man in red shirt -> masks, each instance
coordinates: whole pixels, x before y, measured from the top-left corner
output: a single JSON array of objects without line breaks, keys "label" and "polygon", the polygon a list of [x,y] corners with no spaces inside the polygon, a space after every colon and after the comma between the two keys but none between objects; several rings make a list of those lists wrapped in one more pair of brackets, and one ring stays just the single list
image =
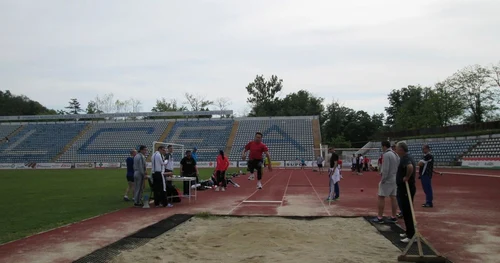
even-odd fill
[{"label": "man in red shirt", "polygon": [[254,140],[249,142],[245,147],[242,156],[242,160],[246,160],[246,152],[249,151],[248,169],[250,173],[249,180],[254,180],[254,173],[257,169],[257,180],[258,178],[257,187],[258,189],[262,189],[262,182],[261,184],[262,177],[262,173],[263,157],[262,159],[263,152],[266,156],[268,161],[268,167],[269,171],[272,171],[272,164],[268,150],[268,148],[262,141],[263,134],[259,132],[256,132]]}]

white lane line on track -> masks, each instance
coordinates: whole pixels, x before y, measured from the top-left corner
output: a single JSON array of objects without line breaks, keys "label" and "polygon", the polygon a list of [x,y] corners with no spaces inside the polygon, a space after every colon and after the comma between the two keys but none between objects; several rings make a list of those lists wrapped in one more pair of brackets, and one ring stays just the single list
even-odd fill
[{"label": "white lane line on track", "polygon": [[[230,215],[233,211],[258,192],[263,190],[260,189],[258,189],[256,190],[246,198],[231,209],[227,214],[228,215]],[[282,172],[283,171],[279,171],[279,172],[275,174],[268,180],[262,185],[263,187],[271,181],[272,181],[273,178],[276,178],[274,177]]]},{"label": "white lane line on track", "polygon": [[303,172],[305,176],[308,180],[310,184],[318,199],[321,203],[328,215],[328,216],[332,216],[331,215],[329,211],[325,205],[323,201],[314,187],[312,183],[309,178],[305,172],[304,170]]},{"label": "white lane line on track", "polygon": [[293,169],[290,173],[285,189],[285,191],[284,191],[280,206],[283,206],[284,201],[286,196],[286,194],[291,178],[293,171]]}]

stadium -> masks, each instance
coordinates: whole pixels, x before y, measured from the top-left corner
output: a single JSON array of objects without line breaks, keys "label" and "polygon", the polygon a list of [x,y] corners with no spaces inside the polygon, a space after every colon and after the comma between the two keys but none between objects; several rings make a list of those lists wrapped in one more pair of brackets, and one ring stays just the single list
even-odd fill
[{"label": "stadium", "polygon": [[[374,168],[381,153],[379,141],[370,141],[362,148],[336,149],[343,161],[342,197],[336,202],[324,202],[329,190],[324,176],[315,171],[315,160],[319,155],[329,159],[328,145],[322,145],[319,116],[222,118],[205,119],[191,116],[214,115],[232,115],[231,111],[181,112],[80,115],[77,121],[72,115],[56,116],[1,116],[0,137],[5,138],[0,145],[4,219],[8,217],[0,251],[0,262],[223,262],[225,257],[233,257],[234,262],[264,262],[264,256],[250,253],[260,246],[242,248],[237,245],[245,240],[269,240],[262,244],[275,254],[265,254],[265,261],[282,262],[279,242],[286,242],[298,251],[307,244],[311,254],[306,255],[290,250],[297,263],[316,257],[322,262],[329,262],[328,257],[360,259],[348,262],[368,262],[362,253],[369,253],[371,262],[394,262],[406,245],[396,242],[402,230],[398,224],[381,226],[369,222],[376,210],[374,198],[380,177],[377,172],[368,170],[361,175],[350,174],[351,154],[360,154],[370,159]],[[423,243],[423,252],[434,257],[438,252],[450,262],[476,262],[476,253],[483,252],[480,260],[497,258],[495,254],[486,254],[494,243],[491,225],[498,217],[498,171],[490,169],[499,167],[500,133],[475,136],[435,138],[406,140],[411,155],[419,156],[423,143],[429,144],[436,159],[436,169],[442,174],[434,179],[435,195],[440,205],[431,211],[418,207],[424,196],[418,183],[415,209],[419,229],[429,243]],[[185,198],[171,208],[136,209],[120,199],[125,183],[124,177],[125,159],[131,150],[146,144],[152,153],[159,142],[174,146],[174,159],[180,160],[186,150],[197,148],[200,177],[207,179],[212,173],[219,150],[224,150],[230,161],[229,171],[245,173],[247,164],[240,159],[243,148],[254,136],[256,131],[260,131],[272,157],[273,171],[264,171],[263,189],[256,191],[254,182],[242,175],[234,178],[241,188],[229,188],[223,195],[212,190],[196,191],[196,200]],[[222,233],[197,235],[206,227],[216,229],[218,224],[226,225]],[[177,116],[177,119],[153,119],[117,120],[139,116]],[[159,255],[152,251],[154,242],[170,243]],[[329,244],[340,247],[342,242],[349,242],[348,252],[332,249]],[[416,242],[407,254],[419,255]],[[372,241],[381,244],[368,249],[364,244]],[[326,229],[330,234],[314,232],[315,227]],[[206,256],[205,250],[215,251],[217,255]],[[299,160],[306,162],[305,168],[300,169]],[[299,244],[291,244],[291,239],[300,239]],[[295,224],[306,219],[307,226]],[[345,237],[340,240],[333,238],[332,234]],[[257,216],[259,224],[248,219]],[[264,227],[272,223],[273,231]],[[147,161],[151,168],[150,154]]]},{"label": "stadium", "polygon": [[420,262],[459,263],[500,263],[500,51],[499,16],[500,0],[353,1],[297,0],[235,1],[231,0],[151,1],[108,0],[104,1],[0,0],[0,220],[0,263],[397,263]]}]

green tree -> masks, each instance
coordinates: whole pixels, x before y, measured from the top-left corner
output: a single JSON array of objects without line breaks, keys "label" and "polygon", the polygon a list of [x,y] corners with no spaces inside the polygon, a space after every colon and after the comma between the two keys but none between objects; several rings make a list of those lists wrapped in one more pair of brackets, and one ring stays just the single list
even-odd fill
[{"label": "green tree", "polygon": [[280,108],[277,115],[280,116],[311,116],[315,115],[320,116],[324,110],[323,101],[325,100],[322,98],[313,96],[310,92],[304,90],[300,90],[300,91],[286,95],[284,99],[277,101],[279,102]]},{"label": "green tree", "polygon": [[4,92],[0,90],[0,115],[3,116],[33,115],[52,115],[56,114],[56,111],[48,109],[36,101],[34,101],[23,95],[13,95],[8,89]]},{"label": "green tree", "polygon": [[383,115],[376,115],[370,116],[367,112],[363,111],[351,111],[347,117],[348,122],[344,129],[343,133],[343,137],[350,142],[353,147],[360,147],[364,146],[367,142],[371,140],[375,134],[379,132],[382,126],[380,121],[383,120]]},{"label": "green tree", "polygon": [[76,98],[72,98],[69,102],[69,105],[66,107],[65,108],[69,110],[68,113],[71,114],[78,114],[83,111],[80,104]]},{"label": "green tree", "polygon": [[[209,106],[213,106],[214,102],[210,100],[207,100],[204,96],[185,93],[185,97],[186,101],[185,100],[184,104],[189,106],[192,112],[193,111],[209,111],[208,105]],[[199,118],[210,118],[213,116],[209,115],[202,115],[198,116],[195,117]]]},{"label": "green tree", "polygon": [[351,142],[347,140],[344,136],[340,135],[339,135],[334,138],[332,138],[326,142],[327,145],[332,146],[336,148],[351,148],[352,146]]},{"label": "green tree", "polygon": [[494,87],[495,85],[497,89],[500,89],[500,61],[495,65],[494,63],[491,67],[490,72],[490,78],[493,83]]},{"label": "green tree", "polygon": [[323,119],[322,130],[323,143],[324,143],[338,147],[362,147],[377,134],[383,129],[384,114],[373,114],[371,117],[366,111],[355,111],[352,109],[341,105],[337,102],[333,102],[328,104],[321,118]]},{"label": "green tree", "polygon": [[344,136],[344,132],[345,128],[350,121],[349,117],[354,113],[354,110],[344,106],[340,105],[340,102],[335,101],[327,105],[326,109],[323,113],[321,119],[321,128],[322,132],[323,142],[327,143],[331,141],[339,136]]},{"label": "green tree", "polygon": [[209,106],[213,105],[215,103],[212,101],[208,100],[203,96],[186,93],[185,92],[185,96],[186,102],[185,100],[184,104],[189,106],[191,111],[201,111]]},{"label": "green tree", "polygon": [[[150,110],[153,112],[164,112],[183,111],[187,111],[187,107],[179,105],[177,101],[175,99],[167,100],[164,98],[160,98],[162,99],[157,99],[156,102],[155,106]],[[170,117],[150,117],[150,119],[174,119],[178,117],[179,116],[174,116]]]},{"label": "green tree", "polygon": [[266,80],[263,75],[257,75],[253,82],[249,83],[246,88],[249,95],[247,102],[251,104],[252,108],[249,115],[254,117],[261,116],[276,116],[279,110],[281,105],[279,100],[278,95],[281,91],[283,87],[283,80],[274,75],[271,76],[269,80]]},{"label": "green tree", "polygon": [[488,69],[479,65],[473,65],[465,68],[455,73],[449,80],[454,93],[461,95],[461,99],[464,105],[466,105],[466,114],[464,117],[464,121],[470,123],[479,123],[493,119],[499,108],[498,105],[498,93],[491,81],[492,72]]},{"label": "green tree", "polygon": [[162,99],[157,99],[156,102],[155,106],[153,107],[151,111],[154,112],[161,112],[180,111],[187,111],[187,108],[184,106],[179,105],[175,99],[168,101],[164,98],[160,98]]},{"label": "green tree", "polygon": [[[417,119],[422,115],[421,112],[423,105],[424,100],[423,97],[423,87],[410,85],[401,89],[396,92],[392,92],[389,95],[389,108],[391,108],[391,112],[386,109],[388,115],[392,116],[393,125],[396,130],[412,129],[419,128],[422,126],[421,120]],[[394,101],[395,103],[391,105]]]},{"label": "green tree", "polygon": [[445,81],[436,83],[434,87],[430,92],[429,96],[424,104],[424,108],[427,109],[426,114],[434,120],[433,125],[442,127],[454,124],[462,115],[464,111],[464,105],[462,100],[460,94],[453,92],[452,88],[449,85],[447,80]]},{"label": "green tree", "polygon": [[403,94],[403,90],[401,89],[398,90],[394,89],[388,94],[388,98],[389,106],[385,107],[386,115],[387,113],[386,120],[386,124],[390,126],[394,126],[396,122],[396,116],[401,107],[402,107],[404,99]]},{"label": "green tree", "polygon": [[86,112],[88,114],[99,114],[103,113],[98,107],[95,101],[89,101],[87,105]]},{"label": "green tree", "polygon": [[389,107],[386,107],[387,119],[386,123],[392,126],[396,130],[417,129],[427,127],[431,127],[439,125],[434,109],[431,106],[436,103],[440,103],[432,88],[410,85],[399,90],[393,90],[389,95]]}]

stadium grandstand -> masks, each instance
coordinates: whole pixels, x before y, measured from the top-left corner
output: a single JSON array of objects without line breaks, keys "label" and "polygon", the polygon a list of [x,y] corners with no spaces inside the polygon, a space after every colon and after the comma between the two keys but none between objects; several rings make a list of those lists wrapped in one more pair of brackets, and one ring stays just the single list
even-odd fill
[{"label": "stadium grandstand", "polygon": [[[151,146],[154,141],[183,145],[184,150],[197,148],[199,162],[213,162],[219,150],[225,150],[232,161],[239,161],[241,152],[248,141],[252,140],[255,132],[260,130],[264,135],[264,141],[271,150],[273,160],[278,161],[314,160],[319,154],[326,154],[325,145],[321,146],[321,137],[318,116],[234,118],[199,118],[195,116],[223,114],[214,110],[211,112],[143,113],[113,114],[79,115],[80,120],[74,120],[74,116],[28,116],[0,117],[0,138],[3,138],[0,147],[0,163],[8,164],[55,163],[120,163],[130,150],[141,145]],[[435,138],[407,140],[411,154],[420,156],[422,144],[429,144],[436,158],[437,166],[458,166],[480,160],[499,159],[500,135],[493,135]],[[370,159],[375,167],[381,154],[380,142],[371,141],[361,148],[343,156],[345,166],[349,166],[351,153],[361,154]],[[180,115],[179,119],[149,119],[144,117],[171,117]],[[179,161],[183,152],[175,151],[174,156]],[[232,111],[225,111],[223,115],[232,114]],[[55,122],[50,118],[58,118]]]},{"label": "stadium grandstand", "polygon": [[[0,163],[75,163],[104,162],[109,163],[122,162],[130,150],[142,145],[151,146],[154,141],[183,145],[184,150],[198,148],[198,161],[205,162],[211,162],[215,160],[219,150],[225,150],[233,160],[238,160],[245,145],[253,138],[256,131],[262,132],[264,136],[264,142],[272,149],[274,160],[289,161],[298,159],[313,160],[319,152],[314,152],[315,147],[319,148],[321,135],[317,116],[299,117],[246,118],[225,118],[217,119],[201,118],[116,120],[121,114],[106,116],[100,115],[95,116],[81,115],[80,119],[101,118],[105,117],[109,120],[38,122],[12,122],[16,117],[7,118],[0,126],[0,132],[1,138],[9,138],[0,145]],[[176,159],[180,160],[182,152],[175,152]],[[211,114],[215,112],[203,112],[196,115]],[[27,121],[30,116],[18,116]]]}]

